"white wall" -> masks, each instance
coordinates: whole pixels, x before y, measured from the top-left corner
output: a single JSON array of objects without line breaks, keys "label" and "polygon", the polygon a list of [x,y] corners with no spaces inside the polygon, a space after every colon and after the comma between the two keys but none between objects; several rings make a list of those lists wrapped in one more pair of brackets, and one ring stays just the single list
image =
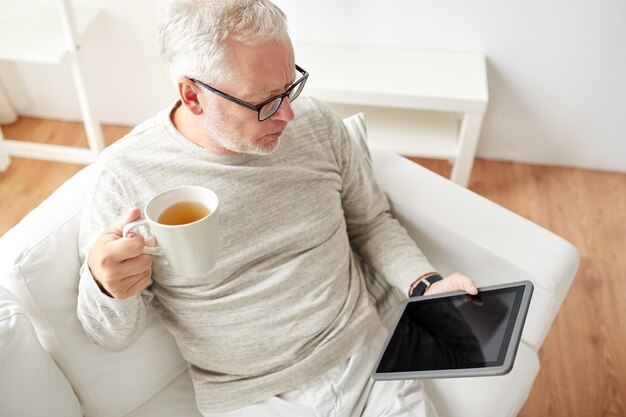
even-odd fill
[{"label": "white wall", "polygon": [[[289,15],[292,36],[297,40],[477,51],[487,54],[490,100],[477,153],[482,157],[626,172],[626,2],[622,0],[554,0],[550,1],[472,0],[392,0],[384,2],[372,0],[275,0]],[[94,99],[96,112],[104,122],[135,124],[164,107],[175,97],[159,63],[156,42],[156,26],[161,2],[112,0],[101,3],[106,11],[84,37],[83,51],[88,84]],[[2,64],[0,68],[5,88],[21,114],[72,119],[79,117],[78,107],[73,99],[70,72],[63,68]]]}]

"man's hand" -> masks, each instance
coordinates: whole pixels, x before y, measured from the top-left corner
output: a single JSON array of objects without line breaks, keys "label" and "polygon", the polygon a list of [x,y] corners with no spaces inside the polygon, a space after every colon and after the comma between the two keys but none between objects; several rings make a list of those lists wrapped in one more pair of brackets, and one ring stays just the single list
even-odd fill
[{"label": "man's hand", "polygon": [[472,279],[460,273],[454,273],[443,279],[434,283],[428,287],[424,294],[425,295],[430,295],[461,290],[473,295],[478,294],[478,291]]},{"label": "man's hand", "polygon": [[149,284],[151,277],[151,270],[153,259],[151,255],[143,254],[144,245],[153,246],[155,242],[153,236],[145,240],[142,235],[130,232],[126,238],[122,237],[122,230],[124,225],[137,219],[141,216],[141,211],[135,208],[120,216],[108,226],[93,246],[89,255],[88,264],[93,277],[105,293],[117,299],[125,299],[136,295]]}]

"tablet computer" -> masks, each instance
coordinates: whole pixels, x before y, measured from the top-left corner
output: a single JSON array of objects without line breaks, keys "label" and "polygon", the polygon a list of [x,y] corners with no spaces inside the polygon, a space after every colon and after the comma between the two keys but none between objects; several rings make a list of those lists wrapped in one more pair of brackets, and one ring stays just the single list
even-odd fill
[{"label": "tablet computer", "polygon": [[511,370],[520,340],[532,294],[533,286],[530,280],[479,288],[479,293],[475,297],[464,292],[457,292],[409,298],[402,307],[372,373],[373,380],[416,379],[499,375],[506,374]]}]

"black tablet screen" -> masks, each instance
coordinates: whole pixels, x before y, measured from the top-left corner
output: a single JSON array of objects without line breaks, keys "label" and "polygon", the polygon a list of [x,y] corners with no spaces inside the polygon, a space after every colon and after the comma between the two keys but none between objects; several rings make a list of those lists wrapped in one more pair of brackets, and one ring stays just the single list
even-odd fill
[{"label": "black tablet screen", "polygon": [[513,331],[516,313],[520,307],[524,291],[523,287],[511,287],[480,292],[477,297],[464,294],[441,298],[425,299],[408,303],[380,361],[377,372],[403,372],[471,368],[501,365],[505,359],[507,347]]}]

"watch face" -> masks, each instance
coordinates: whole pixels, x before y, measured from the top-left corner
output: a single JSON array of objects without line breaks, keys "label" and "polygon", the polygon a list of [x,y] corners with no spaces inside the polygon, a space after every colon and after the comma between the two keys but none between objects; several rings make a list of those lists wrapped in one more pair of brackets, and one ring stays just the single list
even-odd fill
[{"label": "watch face", "polygon": [[411,298],[412,297],[422,296],[427,288],[427,286],[424,281],[426,280],[422,280],[413,290],[411,294]]}]

